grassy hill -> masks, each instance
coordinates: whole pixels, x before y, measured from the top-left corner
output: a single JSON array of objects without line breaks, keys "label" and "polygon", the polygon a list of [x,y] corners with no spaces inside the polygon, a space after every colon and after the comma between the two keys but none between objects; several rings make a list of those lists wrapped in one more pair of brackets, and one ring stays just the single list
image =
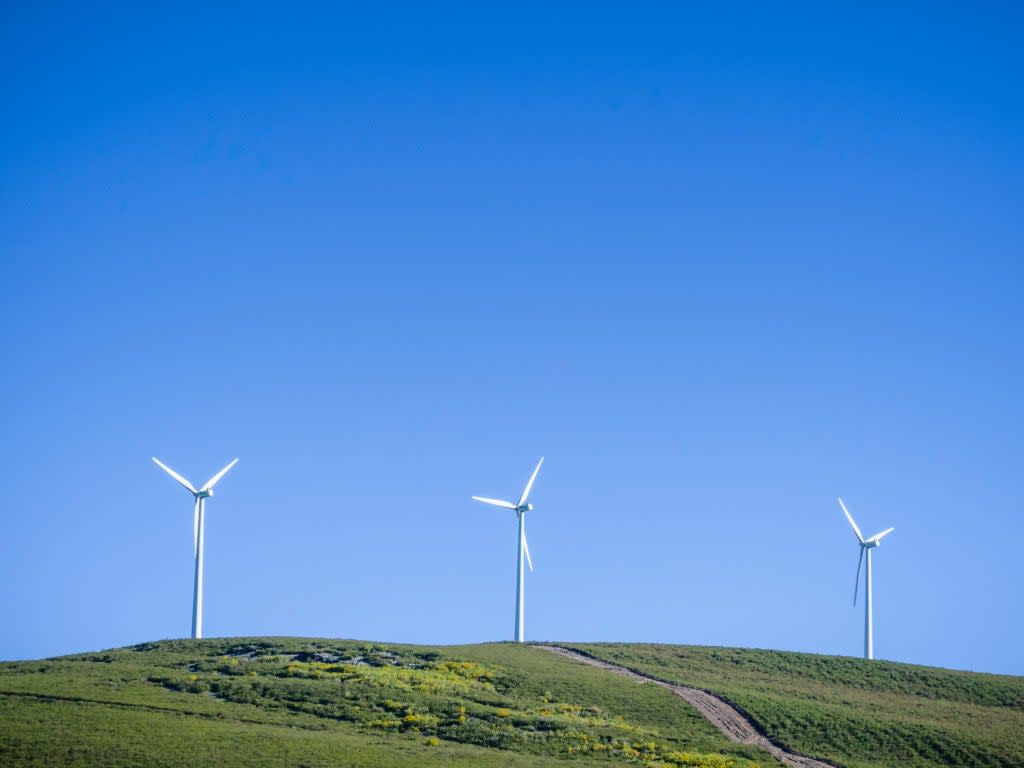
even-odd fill
[{"label": "grassy hill", "polygon": [[[779,766],[767,753],[729,742],[686,703],[661,687],[646,685],[530,647],[511,644],[435,647],[298,638],[234,638],[196,641],[165,641],[91,654],[0,664],[0,765],[9,766],[235,766],[603,766],[741,768]],[[794,654],[652,645],[576,645],[586,652],[657,676],[718,691],[751,713],[769,733],[793,748],[849,766],[941,765],[1024,766],[1024,679]]]},{"label": "grassy hill", "polygon": [[505,766],[594,765],[738,766],[778,765],[761,752],[732,745],[682,701],[661,689],[638,685],[600,670],[581,667],[542,650],[507,644],[437,648],[343,641],[284,638],[240,638],[196,641],[165,641],[99,653],[0,665],[0,766],[115,765]]},{"label": "grassy hill", "polygon": [[747,712],[774,741],[794,750],[852,768],[872,766],[910,767],[967,766],[974,768],[1007,768],[1024,765],[1024,678],[955,671],[857,658],[739,649],[639,644],[584,644],[570,646],[600,659],[618,664],[659,679],[714,691]]}]

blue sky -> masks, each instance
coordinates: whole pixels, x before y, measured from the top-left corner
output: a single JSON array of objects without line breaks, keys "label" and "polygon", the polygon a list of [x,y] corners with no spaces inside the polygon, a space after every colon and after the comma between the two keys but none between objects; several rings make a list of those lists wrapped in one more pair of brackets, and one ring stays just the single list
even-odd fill
[{"label": "blue sky", "polygon": [[0,540],[0,658],[36,657],[188,635],[191,605],[191,499],[149,461],[155,455],[199,483],[236,455],[241,459],[207,508],[206,635],[289,634],[439,643],[510,639],[513,621],[515,516],[472,503],[470,494],[513,497],[545,454],[527,527],[537,571],[527,580],[527,638],[650,641],[748,646],[859,655],[863,612],[850,606],[858,548],[835,500],[841,494],[866,533],[897,526],[875,558],[877,656],[908,662],[1021,674],[1022,428],[1024,125],[1020,12],[1008,4],[734,5],[710,10],[684,6],[386,7],[263,5],[239,9],[48,6],[5,10],[0,36],[4,96],[0,171],[0,471],[4,533]]}]

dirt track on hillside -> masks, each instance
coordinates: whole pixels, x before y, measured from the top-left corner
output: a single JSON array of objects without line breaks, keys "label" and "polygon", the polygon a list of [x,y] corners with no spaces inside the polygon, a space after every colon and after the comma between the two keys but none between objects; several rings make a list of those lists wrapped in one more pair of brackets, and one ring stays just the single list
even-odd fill
[{"label": "dirt track on hillside", "polygon": [[534,646],[576,661],[611,671],[643,683],[652,683],[668,689],[692,705],[728,738],[732,741],[762,748],[784,764],[798,768],[835,768],[833,764],[787,751],[764,736],[752,721],[732,706],[708,691],[692,687],[672,684],[636,672],[621,666],[606,662],[570,649],[556,646],[538,645]]}]

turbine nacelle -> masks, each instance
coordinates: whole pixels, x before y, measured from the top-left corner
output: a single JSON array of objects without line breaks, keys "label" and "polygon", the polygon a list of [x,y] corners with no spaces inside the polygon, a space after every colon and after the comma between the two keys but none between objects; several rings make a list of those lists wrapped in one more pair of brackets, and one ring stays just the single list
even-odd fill
[{"label": "turbine nacelle", "polygon": [[472,496],[473,499],[489,505],[511,510],[520,515],[528,511],[532,511],[534,507],[531,503],[528,503],[528,497],[534,483],[544,460],[542,457],[536,466],[517,503],[513,503],[505,500],[476,496]]},{"label": "turbine nacelle", "polygon": [[207,498],[213,495],[213,486],[238,462],[237,458],[232,461],[207,481],[198,491],[189,480],[173,470],[169,467],[153,457],[153,461],[169,475],[189,491],[190,491],[197,500]]}]

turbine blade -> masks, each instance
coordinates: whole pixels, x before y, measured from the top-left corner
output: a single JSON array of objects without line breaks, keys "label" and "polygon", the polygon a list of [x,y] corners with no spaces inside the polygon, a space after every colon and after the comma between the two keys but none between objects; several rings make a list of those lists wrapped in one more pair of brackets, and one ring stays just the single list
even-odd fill
[{"label": "turbine blade", "polygon": [[523,545],[526,559],[530,572],[534,572],[534,569],[528,546],[526,535],[524,529],[523,538]]},{"label": "turbine blade", "polygon": [[198,538],[199,516],[200,499],[196,499],[194,510],[194,556],[198,555]]},{"label": "turbine blade", "polygon": [[867,539],[866,542],[874,542],[879,541],[885,536],[894,531],[894,527],[891,527]]},{"label": "turbine blade", "polygon": [[526,503],[529,494],[539,471],[544,460],[542,456],[531,476],[521,496],[517,506],[521,506]]},{"label": "turbine blade", "polygon": [[859,576],[864,555],[864,549],[865,548],[861,547],[858,561],[857,572],[855,580],[855,590],[854,595],[853,604],[856,605],[856,603],[859,585]]},{"label": "turbine blade", "polygon": [[516,509],[515,505],[506,501],[482,497],[476,496],[472,496],[473,499],[484,503],[508,509]]},{"label": "turbine blade", "polygon": [[844,513],[855,533],[859,542],[862,543],[865,541],[861,532],[848,510],[840,497],[838,501]]},{"label": "turbine blade", "polygon": [[155,463],[187,489],[194,494],[197,492],[193,485],[185,478],[161,462],[153,456],[152,459]]},{"label": "turbine blade", "polygon": [[201,489],[201,491],[209,490],[240,460],[236,458],[211,478]]}]

